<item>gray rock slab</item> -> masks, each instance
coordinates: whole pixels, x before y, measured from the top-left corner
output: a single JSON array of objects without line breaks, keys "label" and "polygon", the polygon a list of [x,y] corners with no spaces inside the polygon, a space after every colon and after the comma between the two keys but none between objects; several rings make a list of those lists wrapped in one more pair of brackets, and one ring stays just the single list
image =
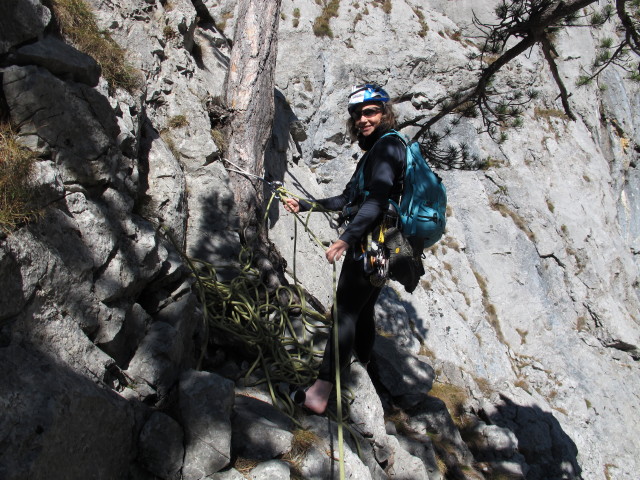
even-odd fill
[{"label": "gray rock slab", "polygon": [[182,428],[174,419],[161,412],[153,412],[143,427],[139,439],[139,451],[138,460],[142,466],[155,475],[164,480],[177,480],[180,476],[180,471],[183,465],[184,453],[184,436]]},{"label": "gray rock slab", "polygon": [[246,476],[241,473],[237,470],[233,468],[226,471],[213,474],[209,477],[213,480],[246,480]]},{"label": "gray rock slab", "polygon": [[290,480],[290,467],[288,463],[280,460],[273,460],[261,463],[248,473],[251,480],[263,480],[267,479],[272,480]]},{"label": "gray rock slab", "polygon": [[[299,469],[305,479],[314,480],[324,480],[328,478],[339,478],[340,466],[340,448],[338,442],[338,430],[335,422],[327,418],[313,415],[303,419],[303,427],[315,433],[320,439],[319,443],[312,445],[300,461]],[[359,458],[356,445],[350,435],[343,429],[344,439],[343,444],[344,454],[343,458],[346,478],[357,480],[369,480],[373,478],[370,468]],[[358,441],[363,442],[363,438],[358,435]]]},{"label": "gray rock slab", "polygon": [[353,362],[350,367],[350,374],[344,385],[354,393],[353,401],[349,405],[349,416],[356,429],[361,435],[375,444],[381,446],[386,445],[386,441],[387,437],[383,407],[379,396],[375,389],[367,372],[359,362]]},{"label": "gray rock slab", "polygon": [[254,398],[238,395],[235,401],[232,422],[233,433],[232,442],[232,447],[234,454],[246,458],[261,460],[270,460],[285,454],[291,450],[293,436],[291,432],[292,424],[291,419],[269,404]]},{"label": "gray rock slab", "polygon": [[101,69],[99,65],[93,58],[58,39],[50,36],[44,36],[41,40],[23,46],[17,49],[11,57],[12,61],[19,65],[37,65],[45,68],[58,77],[84,83],[90,86],[96,86],[100,77]]},{"label": "gray rock slab", "polygon": [[429,476],[426,467],[420,458],[412,455],[403,448],[395,437],[389,438],[389,446],[393,453],[386,470],[390,479],[405,480],[429,480]]},{"label": "gray rock slab", "polygon": [[164,322],[155,322],[150,327],[146,335],[140,344],[129,364],[127,374],[136,380],[144,382],[156,388],[163,394],[175,383],[179,374],[179,366],[182,360],[184,349],[184,343],[179,337],[177,329]]},{"label": "gray rock slab", "polygon": [[37,38],[44,30],[51,18],[51,12],[38,0],[13,0],[0,3],[0,30],[2,33],[0,40],[0,54],[6,53],[10,48],[28,40]]},{"label": "gray rock slab", "polygon": [[424,466],[429,480],[442,480],[443,476],[439,469],[437,459],[430,436],[414,434],[413,432],[406,436],[396,435],[399,446],[408,453],[415,457],[419,458]]},{"label": "gray rock slab", "polygon": [[6,68],[3,75],[3,86],[6,99],[10,109],[12,121],[20,125],[22,134],[35,133],[57,151],[57,161],[61,169],[63,181],[67,183],[81,183],[85,185],[105,184],[116,181],[116,171],[118,167],[118,160],[116,140],[119,130],[114,113],[107,99],[97,91],[81,83],[69,83],[60,79],[44,68],[31,65],[26,67],[14,66]]},{"label": "gray rock slab", "polygon": [[234,386],[232,382],[215,374],[201,371],[189,370],[181,375],[179,385],[179,400],[180,412],[185,433],[185,457],[182,475],[185,480],[194,480],[202,478],[217,472],[229,464],[231,456],[231,416],[234,400]]},{"label": "gray rock slab", "polygon": [[445,405],[441,400],[434,397],[427,396],[423,398],[422,402],[407,411],[408,415],[408,426],[421,435],[437,434],[444,442],[450,446],[448,453],[455,457],[456,461],[463,465],[471,465],[473,461],[473,457],[467,446],[464,442]]},{"label": "gray rock slab", "polygon": [[60,364],[56,358],[21,346],[13,345],[0,349],[0,412],[0,429],[3,433],[0,442],[0,478],[7,480],[94,478],[98,480],[109,480],[126,477],[133,453],[134,411],[128,403],[116,394],[97,385],[87,378]]},{"label": "gray rock slab", "polygon": [[406,407],[419,402],[427,392],[431,390],[432,384],[435,377],[435,372],[431,366],[397,345],[394,340],[378,335],[375,340],[372,366],[377,378],[393,398],[397,399]]}]

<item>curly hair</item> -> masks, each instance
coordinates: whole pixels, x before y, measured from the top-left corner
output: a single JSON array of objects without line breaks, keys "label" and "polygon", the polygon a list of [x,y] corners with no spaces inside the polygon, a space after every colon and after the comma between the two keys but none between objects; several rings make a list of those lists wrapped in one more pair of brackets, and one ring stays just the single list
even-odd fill
[{"label": "curly hair", "polygon": [[[368,104],[379,106],[382,108],[382,116],[379,128],[384,130],[397,129],[397,121],[395,112],[393,107],[393,103],[391,102],[365,102]],[[352,142],[356,141],[358,138],[358,130],[355,124],[356,122],[351,115],[347,121],[347,127],[350,138]]]}]

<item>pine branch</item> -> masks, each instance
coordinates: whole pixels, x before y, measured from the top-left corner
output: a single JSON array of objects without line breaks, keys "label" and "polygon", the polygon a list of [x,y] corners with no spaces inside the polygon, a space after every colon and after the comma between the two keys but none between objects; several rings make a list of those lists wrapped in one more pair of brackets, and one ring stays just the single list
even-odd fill
[{"label": "pine branch", "polygon": [[569,94],[560,76],[552,53],[553,47],[548,37],[545,34],[540,40],[543,52],[557,86],[560,92],[561,101],[566,114],[571,120],[575,121],[576,118],[572,111],[568,101]]}]

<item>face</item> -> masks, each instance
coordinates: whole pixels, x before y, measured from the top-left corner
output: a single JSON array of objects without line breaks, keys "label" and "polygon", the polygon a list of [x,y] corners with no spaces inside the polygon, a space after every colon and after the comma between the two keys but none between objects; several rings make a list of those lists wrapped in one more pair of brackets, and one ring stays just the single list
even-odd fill
[{"label": "face", "polygon": [[368,136],[380,125],[382,117],[382,108],[378,102],[370,102],[357,106],[351,115],[360,134],[366,137]]}]

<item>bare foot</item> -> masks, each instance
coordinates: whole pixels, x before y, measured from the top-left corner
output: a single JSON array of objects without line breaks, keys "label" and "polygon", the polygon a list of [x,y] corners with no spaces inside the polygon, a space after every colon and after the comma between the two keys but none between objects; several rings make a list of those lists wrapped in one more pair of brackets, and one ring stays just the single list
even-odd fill
[{"label": "bare foot", "polygon": [[318,414],[322,414],[326,410],[328,403],[330,394],[333,388],[333,384],[330,382],[318,379],[314,383],[306,392],[306,396],[304,406],[308,409]]}]

